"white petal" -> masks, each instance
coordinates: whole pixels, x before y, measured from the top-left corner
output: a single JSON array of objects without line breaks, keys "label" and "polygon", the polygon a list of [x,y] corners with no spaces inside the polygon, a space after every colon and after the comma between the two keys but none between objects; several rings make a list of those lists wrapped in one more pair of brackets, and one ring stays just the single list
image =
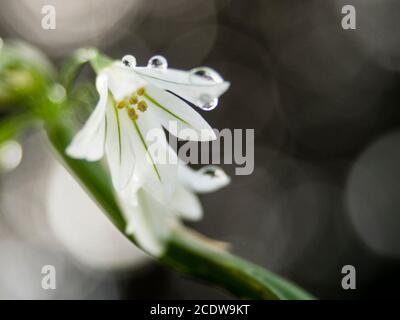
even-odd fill
[{"label": "white petal", "polygon": [[[168,202],[174,192],[177,175],[177,156],[175,152],[169,148],[163,131],[157,120],[154,110],[149,109],[143,113],[139,113],[139,119],[131,122],[137,132],[133,140],[135,145],[136,163],[134,176],[143,182],[143,188],[160,202],[164,203]],[[153,140],[154,137],[153,132],[157,133],[158,139]],[[160,154],[154,154],[157,149]]]},{"label": "white petal", "polygon": [[[157,112],[159,120],[164,127],[177,137],[184,140],[203,141],[208,141],[216,139],[216,136],[213,130],[206,120],[190,106],[179,98],[170,93],[151,85],[147,85],[146,88],[146,99],[152,108]],[[194,135],[185,135],[184,129],[190,129],[195,130]]]},{"label": "white petal", "polygon": [[132,137],[134,133],[129,131],[130,123],[128,122],[125,110],[120,110],[116,108],[113,100],[109,98],[109,103],[107,107],[106,119],[107,119],[106,139],[105,148],[109,167],[114,187],[118,190],[124,189],[128,184],[132,177],[135,164],[135,155],[133,147]]},{"label": "white petal", "polygon": [[141,248],[147,252],[155,256],[160,256],[163,251],[163,245],[161,241],[157,238],[155,233],[153,229],[153,224],[146,220],[146,213],[144,213],[143,208],[139,206],[126,205],[122,207],[127,220],[127,226],[125,232],[129,235],[133,235]]},{"label": "white petal", "polygon": [[115,100],[120,100],[125,98],[135,92],[135,90],[146,85],[147,82],[140,77],[130,68],[125,66],[119,62],[115,62],[111,67],[107,68],[103,71],[109,78],[109,88],[112,93]]},{"label": "white petal", "polygon": [[178,211],[181,217],[188,220],[196,221],[201,219],[203,215],[203,211],[199,200],[197,196],[191,192],[181,185],[178,185],[176,189],[171,202],[174,209]]},{"label": "white petal", "polygon": [[[141,176],[136,174],[133,174],[131,179],[126,187],[119,192],[120,197],[124,199],[130,203],[132,205],[136,206],[138,202],[137,198],[137,194],[138,190],[142,187],[143,183],[143,180]],[[137,161],[135,161],[135,169],[137,166]]]},{"label": "white petal", "polygon": [[[220,168],[216,166],[211,165],[204,167],[197,171],[193,170],[189,166],[180,164],[178,171],[178,180],[182,183],[188,188],[194,192],[201,193],[207,193],[216,191],[224,187],[230,183],[230,177]],[[209,175],[207,170],[213,171],[215,175]]]},{"label": "white petal", "polygon": [[175,223],[173,215],[170,211],[141,189],[137,192],[138,204],[134,206],[127,202],[123,202],[122,204],[127,223],[126,233],[134,236],[139,245],[146,251],[155,256],[160,256],[165,248],[165,242],[168,238],[170,234],[170,228]]},{"label": "white petal", "polygon": [[156,86],[175,93],[185,99],[195,104],[196,104],[202,95],[207,95],[214,98],[217,98],[225,92],[229,87],[230,83],[225,81],[219,82],[213,82],[199,78],[201,77],[194,77],[190,72],[173,69],[160,70],[152,68],[142,67],[133,68],[143,79]]},{"label": "white petal", "polygon": [[97,105],[83,127],[75,136],[66,150],[66,152],[70,157],[80,159],[85,159],[89,161],[96,161],[102,158],[104,151],[105,129],[105,112],[107,103],[108,91],[107,84],[108,80],[106,75],[99,75],[96,80],[96,87],[100,96]]}]

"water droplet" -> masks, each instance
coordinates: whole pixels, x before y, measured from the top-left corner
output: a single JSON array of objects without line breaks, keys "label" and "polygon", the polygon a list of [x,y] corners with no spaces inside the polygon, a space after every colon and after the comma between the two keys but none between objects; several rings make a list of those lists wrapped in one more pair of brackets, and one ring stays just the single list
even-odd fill
[{"label": "water droplet", "polygon": [[125,66],[130,67],[135,67],[136,65],[136,58],[134,56],[130,55],[126,55],[122,58],[122,62]]},{"label": "water droplet", "polygon": [[53,85],[49,92],[48,97],[52,102],[56,103],[60,103],[64,101],[66,97],[66,92],[65,88],[61,85],[60,84],[56,84],[54,85]]},{"label": "water droplet", "polygon": [[207,94],[202,94],[199,98],[196,104],[197,106],[203,110],[208,111],[210,111],[217,107],[219,102],[218,98],[213,97]]},{"label": "water droplet", "polygon": [[148,62],[147,67],[150,68],[163,70],[167,69],[168,65],[167,59],[164,57],[160,55],[156,55],[152,57],[151,57]]},{"label": "water droplet", "polygon": [[208,165],[199,169],[197,173],[202,177],[204,178],[211,179],[212,183],[212,188],[216,190],[227,185],[230,181],[230,177],[219,167],[214,165]]},{"label": "water droplet", "polygon": [[218,167],[214,166],[206,166],[202,168],[199,171],[201,174],[210,176],[211,177],[215,177],[219,175],[224,172]]},{"label": "water droplet", "polygon": [[215,83],[221,83],[223,82],[223,78],[214,70],[210,68],[206,67],[200,67],[198,68],[193,69],[190,71],[191,75],[190,79],[193,83],[194,82],[200,78],[204,80],[211,81]]}]

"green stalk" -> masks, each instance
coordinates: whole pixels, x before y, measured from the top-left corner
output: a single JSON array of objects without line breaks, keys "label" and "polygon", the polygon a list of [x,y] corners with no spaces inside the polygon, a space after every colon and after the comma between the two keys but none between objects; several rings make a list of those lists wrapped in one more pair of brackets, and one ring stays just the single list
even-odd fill
[{"label": "green stalk", "polygon": [[[204,280],[228,291],[240,298],[255,299],[312,299],[313,297],[302,289],[286,280],[254,264],[216,247],[208,240],[196,235],[187,228],[181,227],[176,229],[167,243],[166,252],[160,257],[154,257],[160,262],[180,272],[195,278]],[[70,141],[73,134],[67,125],[60,122],[53,122],[45,127],[49,138],[53,146],[61,157],[66,168],[79,180],[81,184],[103,210],[118,229],[124,233],[126,223],[113,191],[109,176],[101,164],[72,159],[65,155],[65,150]],[[128,238],[137,245],[133,237]]]},{"label": "green stalk", "polygon": [[188,230],[183,228],[176,231],[170,240],[168,248],[165,254],[160,260],[167,265],[182,273],[205,281],[218,286],[230,292],[239,298],[250,299],[287,300],[291,299],[302,300],[314,299],[311,295],[299,287],[275,274],[263,268],[244,259],[234,255],[224,250],[216,248],[208,241],[194,235]]}]

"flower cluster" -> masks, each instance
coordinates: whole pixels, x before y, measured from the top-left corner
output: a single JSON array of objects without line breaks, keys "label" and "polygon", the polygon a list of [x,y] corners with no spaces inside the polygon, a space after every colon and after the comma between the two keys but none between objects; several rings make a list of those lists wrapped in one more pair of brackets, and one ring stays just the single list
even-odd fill
[{"label": "flower cluster", "polygon": [[[174,128],[173,135],[181,139],[183,129],[191,129],[202,133],[199,137],[204,141],[215,139],[215,133],[201,115],[192,108],[191,104],[205,110],[210,110],[216,107],[219,96],[228,89],[229,83],[225,81],[211,68],[198,68],[187,72],[168,68],[166,60],[161,56],[156,56],[150,59],[147,67],[137,67],[134,56],[126,56],[120,61],[116,61],[101,70],[97,75],[96,87],[100,97],[97,105],[82,129],[76,134],[66,151],[70,157],[92,161],[99,161],[105,154],[114,186],[118,195],[127,220],[126,233],[133,235],[145,250],[155,255],[162,254],[164,240],[168,238],[169,232],[173,226],[179,224],[179,217],[195,220],[201,218],[202,213],[201,206],[194,192],[206,192],[213,191],[229,183],[229,179],[221,169],[212,167],[196,172],[178,161],[176,153],[168,144],[166,137],[157,140],[157,150],[165,153],[167,162],[157,161],[158,157],[149,147],[152,129]],[[177,124],[171,127],[166,124],[172,120]]]}]

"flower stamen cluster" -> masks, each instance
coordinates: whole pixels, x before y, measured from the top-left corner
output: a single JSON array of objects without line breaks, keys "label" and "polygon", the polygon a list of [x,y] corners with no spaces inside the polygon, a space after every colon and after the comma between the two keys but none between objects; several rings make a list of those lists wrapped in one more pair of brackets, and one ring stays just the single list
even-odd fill
[{"label": "flower stamen cluster", "polygon": [[[139,117],[137,110],[141,112],[145,112],[147,110],[148,106],[147,102],[143,99],[140,98],[144,97],[145,93],[146,92],[144,87],[140,87],[133,93],[128,97],[124,99],[118,101],[116,105],[118,109],[126,109],[128,113],[129,118],[134,121],[136,121]],[[137,111],[135,108],[136,105]]]}]

